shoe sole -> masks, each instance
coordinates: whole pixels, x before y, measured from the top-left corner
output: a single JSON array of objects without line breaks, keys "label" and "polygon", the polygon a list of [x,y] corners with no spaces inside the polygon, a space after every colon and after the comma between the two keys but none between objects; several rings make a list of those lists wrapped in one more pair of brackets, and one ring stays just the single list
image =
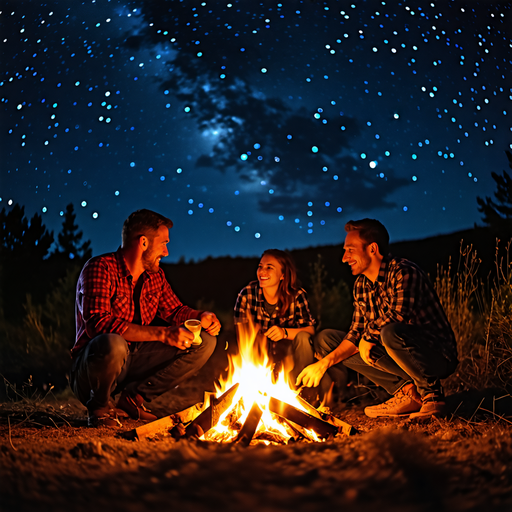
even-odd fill
[{"label": "shoe sole", "polygon": [[429,419],[433,417],[440,418],[442,418],[446,416],[446,412],[442,411],[440,412],[435,412],[428,414],[423,414],[421,415],[412,413],[409,417],[412,420],[416,419],[420,420],[425,419]]},{"label": "shoe sole", "polygon": [[367,416],[371,418],[387,417],[392,418],[409,417],[409,416],[414,413],[408,412],[410,413],[394,414],[387,414],[373,413],[369,413],[366,411],[364,411]]}]

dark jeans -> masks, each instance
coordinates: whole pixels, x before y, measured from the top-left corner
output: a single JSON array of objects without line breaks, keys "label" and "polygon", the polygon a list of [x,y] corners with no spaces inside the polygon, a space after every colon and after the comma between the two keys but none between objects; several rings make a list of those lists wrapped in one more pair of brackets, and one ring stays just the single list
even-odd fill
[{"label": "dark jeans", "polygon": [[271,358],[274,362],[283,361],[286,370],[288,371],[289,381],[294,388],[297,377],[304,368],[314,362],[314,358],[312,342],[312,335],[303,331],[297,334],[293,340],[281,340],[277,342],[273,342],[269,340]]},{"label": "dark jeans", "polygon": [[216,338],[203,331],[201,335],[203,342],[200,346],[182,350],[157,341],[127,343],[124,338],[116,334],[102,334],[91,340],[77,355],[73,361],[70,378],[71,387],[80,401],[91,411],[106,407],[112,397],[124,388],[133,394],[138,393],[148,402],[166,392],[197,372],[207,361],[215,349]]},{"label": "dark jeans", "polygon": [[[372,356],[376,359],[368,366],[361,358],[359,352],[328,370],[334,378],[343,373],[342,364],[364,375],[374,383],[384,388],[389,394],[393,395],[406,384],[414,382],[420,395],[424,396],[430,392],[439,392],[441,388],[441,379],[448,377],[456,369],[457,361],[450,361],[435,347],[435,343],[443,343],[443,339],[436,339],[422,327],[414,325],[397,323],[384,326],[381,331],[381,345],[376,345],[372,350]],[[315,349],[322,357],[336,348],[341,342],[345,336],[344,332],[332,330],[320,331],[315,339]]]}]

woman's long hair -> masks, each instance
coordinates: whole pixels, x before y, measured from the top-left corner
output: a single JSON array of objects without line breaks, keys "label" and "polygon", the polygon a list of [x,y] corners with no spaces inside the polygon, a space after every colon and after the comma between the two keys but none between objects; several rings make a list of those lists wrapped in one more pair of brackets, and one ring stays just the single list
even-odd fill
[{"label": "woman's long hair", "polygon": [[277,249],[266,249],[262,255],[262,256],[267,255],[274,257],[278,262],[282,268],[283,276],[278,289],[278,304],[280,316],[284,316],[292,303],[300,287],[300,284],[297,278],[297,272],[295,264],[291,256],[287,252]]}]

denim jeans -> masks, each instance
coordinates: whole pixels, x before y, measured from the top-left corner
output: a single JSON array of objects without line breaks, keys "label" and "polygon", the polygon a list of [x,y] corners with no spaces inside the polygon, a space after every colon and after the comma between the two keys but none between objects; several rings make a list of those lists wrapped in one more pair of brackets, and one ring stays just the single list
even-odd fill
[{"label": "denim jeans", "polygon": [[300,372],[307,366],[315,362],[312,343],[312,335],[303,331],[297,334],[293,339],[284,339],[277,342],[274,342],[259,332],[257,336],[263,337],[258,341],[254,345],[266,346],[267,353],[271,364],[282,363],[287,374],[290,383],[294,388],[296,379]]},{"label": "denim jeans", "polygon": [[201,337],[203,341],[200,346],[182,350],[157,341],[127,343],[125,339],[119,335],[110,333],[100,335],[91,340],[77,355],[73,362],[70,377],[71,387],[78,398],[91,412],[107,406],[112,396],[125,389],[132,393],[141,395],[145,401],[149,402],[177,385],[197,372],[206,362],[214,351],[216,344],[216,338],[203,331]]},{"label": "denim jeans", "polygon": [[[372,350],[372,356],[374,360],[371,365],[366,364],[358,353],[329,369],[330,375],[342,371],[341,364],[365,376],[376,384],[383,387],[389,394],[393,395],[406,384],[413,382],[421,396],[425,396],[428,392],[441,392],[441,379],[448,377],[456,369],[457,361],[449,361],[436,347],[436,343],[443,343],[443,339],[436,337],[421,326],[399,323],[385,325],[381,331],[381,345],[376,345]],[[335,349],[344,338],[345,334],[341,331],[327,330],[319,333],[315,339],[315,350],[323,356]]]}]

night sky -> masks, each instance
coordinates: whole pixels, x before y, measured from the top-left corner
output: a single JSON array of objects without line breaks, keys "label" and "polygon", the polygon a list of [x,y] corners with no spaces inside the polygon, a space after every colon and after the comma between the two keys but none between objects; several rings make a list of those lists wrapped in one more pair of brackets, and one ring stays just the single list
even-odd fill
[{"label": "night sky", "polygon": [[256,1],[175,1],[65,0],[41,2],[24,0],[2,2],[0,18],[1,56],[0,96],[2,101],[0,209],[23,204],[28,217],[40,212],[47,227],[59,232],[66,204],[74,203],[78,222],[95,255],[118,249],[122,223],[129,213],[142,207],[156,210],[174,220],[167,262],[225,255],[258,255],[267,248],[296,248],[342,242],[347,220],[365,217],[379,218],[388,228],[392,241],[415,239],[472,227],[480,218],[475,197],[492,196],[496,186],[490,175],[508,168],[505,150],[511,149],[511,57],[512,15],[510,2],[478,1]]}]

